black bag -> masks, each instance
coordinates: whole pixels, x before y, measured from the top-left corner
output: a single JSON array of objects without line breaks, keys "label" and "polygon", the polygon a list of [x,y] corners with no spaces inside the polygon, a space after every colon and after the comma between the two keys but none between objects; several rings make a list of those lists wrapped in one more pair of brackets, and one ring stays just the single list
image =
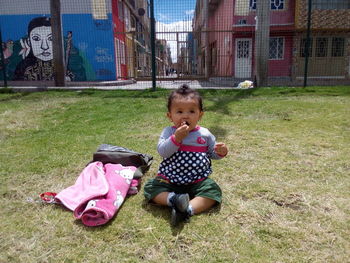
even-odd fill
[{"label": "black bag", "polygon": [[151,155],[140,153],[134,151],[123,147],[106,144],[101,144],[93,155],[93,161],[91,162],[99,161],[105,164],[107,163],[120,164],[124,166],[135,166],[137,169],[134,174],[134,178],[141,178],[149,169],[152,163],[153,159]]}]

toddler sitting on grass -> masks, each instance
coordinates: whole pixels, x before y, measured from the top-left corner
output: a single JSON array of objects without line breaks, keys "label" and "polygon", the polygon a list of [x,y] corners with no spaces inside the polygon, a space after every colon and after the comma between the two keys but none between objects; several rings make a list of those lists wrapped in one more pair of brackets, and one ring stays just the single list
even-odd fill
[{"label": "toddler sitting on grass", "polygon": [[171,93],[168,99],[168,109],[167,116],[174,126],[165,127],[160,136],[157,149],[163,160],[160,165],[157,176],[146,183],[144,189],[144,194],[147,200],[151,201],[157,204],[171,207],[171,223],[174,227],[181,222],[187,220],[191,216],[206,211],[216,204],[221,203],[222,193],[220,187],[209,176],[212,172],[211,163],[211,159],[220,159],[224,157],[228,154],[228,147],[223,143],[217,143],[213,134],[207,129],[198,125],[199,120],[201,119],[204,113],[202,99],[198,92],[190,88],[186,85],[183,85]]}]

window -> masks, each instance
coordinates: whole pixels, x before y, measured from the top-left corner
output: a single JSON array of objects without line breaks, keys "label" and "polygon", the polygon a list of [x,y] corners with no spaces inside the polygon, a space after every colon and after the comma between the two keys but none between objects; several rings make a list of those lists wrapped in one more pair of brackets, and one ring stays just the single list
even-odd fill
[{"label": "window", "polygon": [[212,67],[218,66],[217,65],[217,52],[216,43],[214,43],[213,45],[212,43],[211,51]]},{"label": "window", "polygon": [[99,20],[107,19],[107,8],[105,0],[93,0],[92,3],[92,14],[94,19]]},{"label": "window", "polygon": [[135,0],[131,0],[127,1],[129,2],[131,6],[135,9],[136,7]]},{"label": "window", "polygon": [[338,9],[350,9],[350,1],[348,0],[331,0],[333,1],[325,0],[313,0],[312,4],[312,8],[315,9],[327,10]]},{"label": "window", "polygon": [[[285,0],[271,0],[270,3],[270,9],[273,10],[283,10],[285,7]],[[257,4],[257,0],[250,0],[250,9],[252,10],[256,10]]]},{"label": "window", "polygon": [[238,47],[237,48],[237,58],[249,58],[250,56],[250,42],[248,41],[242,40],[237,42]]},{"label": "window", "polygon": [[124,16],[123,3],[120,1],[118,1],[118,16],[119,20],[124,21]]},{"label": "window", "polygon": [[[305,38],[303,39],[301,39],[300,46],[300,57],[306,57],[306,53],[307,39]],[[312,55],[312,46],[313,40],[311,37],[309,47],[309,57],[313,56]]]},{"label": "window", "polygon": [[[319,37],[315,39],[314,47],[313,45],[313,41],[312,37],[310,40],[309,51],[309,57],[312,57],[313,55],[318,58],[323,57],[344,57],[345,55],[345,38],[343,37]],[[306,55],[306,40],[305,38],[300,40],[300,57],[305,57]],[[314,54],[313,52],[314,49]]]},{"label": "window", "polygon": [[131,30],[134,30],[135,32],[136,28],[136,20],[134,16],[131,16]]},{"label": "window", "polygon": [[284,55],[284,38],[282,37],[274,37],[269,39],[269,59],[272,60],[279,60],[283,59]]},{"label": "window", "polygon": [[284,0],[271,0],[271,10],[283,10],[284,8]]},{"label": "window", "polygon": [[332,57],[342,57],[344,56],[345,40],[344,38],[338,37],[333,37],[332,40]]},{"label": "window", "polygon": [[316,57],[327,57],[328,43],[328,38],[316,38],[315,56]]}]

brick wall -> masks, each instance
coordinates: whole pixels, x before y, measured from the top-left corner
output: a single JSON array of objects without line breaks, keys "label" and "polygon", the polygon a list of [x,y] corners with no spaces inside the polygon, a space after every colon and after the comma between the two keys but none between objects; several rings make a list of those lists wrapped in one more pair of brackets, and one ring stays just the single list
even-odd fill
[{"label": "brick wall", "polygon": [[[350,8],[345,10],[313,10],[311,19],[312,23],[312,29],[329,29],[342,30],[342,29],[350,31]],[[308,0],[297,0],[296,7],[295,19],[296,19],[295,25],[296,29],[306,29],[307,25]]]}]

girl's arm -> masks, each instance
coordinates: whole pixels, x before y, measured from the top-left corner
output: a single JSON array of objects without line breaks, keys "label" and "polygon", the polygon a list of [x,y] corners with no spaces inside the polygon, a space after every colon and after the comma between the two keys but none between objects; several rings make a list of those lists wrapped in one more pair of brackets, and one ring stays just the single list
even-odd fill
[{"label": "girl's arm", "polygon": [[180,144],[176,142],[173,133],[173,129],[172,127],[169,127],[165,128],[160,136],[158,143],[157,149],[159,154],[164,158],[168,158],[172,155],[179,149],[180,145]]},{"label": "girl's arm", "polygon": [[216,140],[214,135],[210,134],[209,136],[208,145],[208,149],[209,157],[212,159],[221,159],[227,155],[228,151],[228,150],[225,144],[223,143],[216,143]]}]

